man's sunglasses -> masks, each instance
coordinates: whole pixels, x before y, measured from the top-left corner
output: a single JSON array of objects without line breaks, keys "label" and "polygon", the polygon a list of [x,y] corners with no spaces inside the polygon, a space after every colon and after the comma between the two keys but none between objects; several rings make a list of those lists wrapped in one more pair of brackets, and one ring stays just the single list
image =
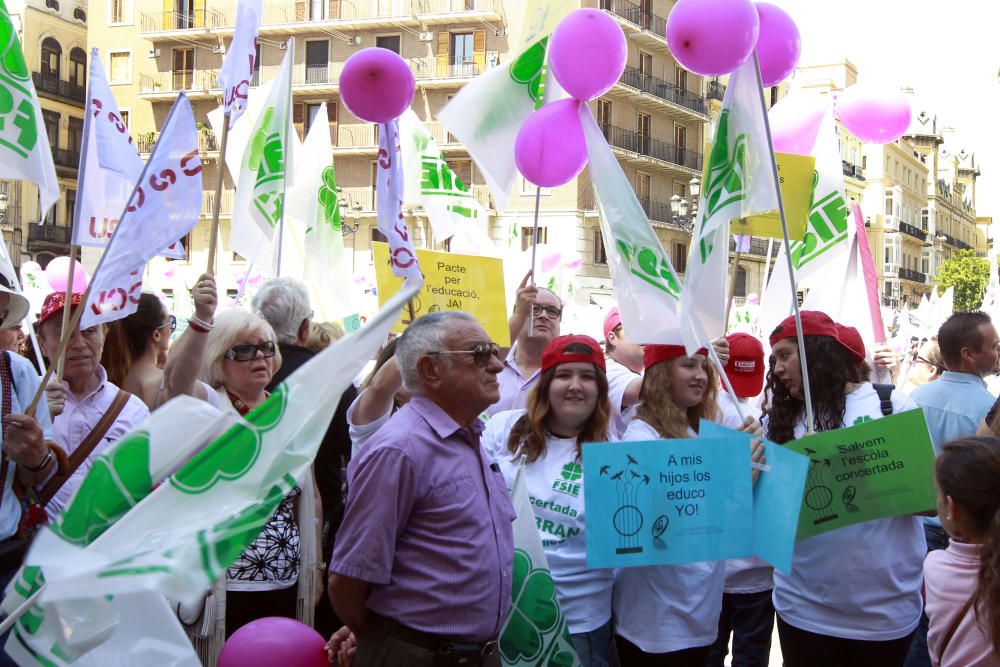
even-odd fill
[{"label": "man's sunglasses", "polygon": [[500,346],[495,343],[479,343],[469,350],[459,350],[433,351],[427,354],[432,355],[455,354],[471,354],[476,365],[481,367],[485,367],[489,364],[491,357],[500,358]]},{"label": "man's sunglasses", "polygon": [[266,341],[258,344],[243,344],[234,346],[225,352],[224,358],[239,362],[249,361],[255,358],[258,351],[260,352],[263,358],[269,358],[275,356],[276,348],[274,341]]}]

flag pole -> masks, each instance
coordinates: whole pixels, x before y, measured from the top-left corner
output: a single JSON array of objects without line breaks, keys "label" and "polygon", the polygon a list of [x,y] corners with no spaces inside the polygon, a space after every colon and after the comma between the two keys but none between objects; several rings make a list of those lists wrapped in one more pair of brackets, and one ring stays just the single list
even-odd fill
[{"label": "flag pole", "polygon": [[[287,112],[285,126],[283,130],[283,170],[282,187],[281,210],[278,228],[278,236],[277,257],[275,269],[275,277],[280,277],[283,247],[283,242],[285,222],[285,213],[287,201],[287,184],[291,169],[290,158],[290,137],[289,128],[291,124],[293,111],[292,102],[291,79],[292,73],[290,70],[287,100]],[[292,60],[290,69],[294,69],[294,51],[295,41],[294,37],[289,37],[287,45],[289,56]]]},{"label": "flag pole", "polygon": [[44,582],[41,587],[25,600],[6,617],[0,625],[0,634],[8,632],[25,613],[31,609],[35,604],[45,589]]},{"label": "flag pole", "polygon": [[[540,186],[536,186],[534,213],[531,265],[530,276],[530,286],[535,287],[535,276],[538,236],[538,227],[540,203]],[[540,75],[538,98],[535,103],[535,111],[543,106],[545,97],[547,65],[549,57],[549,50],[547,41],[543,57],[543,62]],[[533,314],[529,312],[528,325],[528,335],[530,338],[533,334]]]},{"label": "flag pole", "polygon": [[768,153],[775,190],[778,194],[777,201],[783,236],[784,250],[791,286],[793,313],[796,326],[797,340],[806,414],[806,434],[814,433],[814,419],[808,368],[808,362],[806,357],[801,317],[798,300],[798,292],[794,267],[791,256],[790,242],[788,228],[783,201],[780,191],[780,180],[774,152],[770,124],[765,99],[758,55],[754,48],[753,55],[757,86],[767,139]]},{"label": "flag pole", "polygon": [[729,321],[731,308],[735,293],[736,279],[742,252],[737,248],[735,252],[726,305],[725,314],[725,326],[724,330],[728,332]]},{"label": "flag pole", "polygon": [[766,260],[764,268],[763,282],[762,284],[761,295],[765,291],[770,278],[773,246],[774,238],[769,236]]},{"label": "flag pole", "polygon": [[215,192],[215,198],[213,203],[212,220],[207,268],[206,272],[215,276],[219,229],[220,221],[221,201],[226,164],[226,155],[230,123],[230,112],[224,113],[224,120],[220,145],[220,155],[218,160],[217,177]]},{"label": "flag pole", "polygon": [[[70,261],[64,300],[64,304],[70,304],[72,300],[74,277],[76,261],[75,256],[80,246],[71,243],[69,257]],[[65,360],[61,355],[57,362],[56,380],[62,382]],[[62,327],[61,331],[66,332],[70,314],[68,308],[64,308],[62,316]]]}]

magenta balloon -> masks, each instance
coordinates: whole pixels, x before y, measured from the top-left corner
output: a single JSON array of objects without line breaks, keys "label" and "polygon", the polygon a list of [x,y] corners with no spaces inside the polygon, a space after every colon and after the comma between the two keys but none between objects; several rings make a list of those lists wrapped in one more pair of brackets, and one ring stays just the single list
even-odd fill
[{"label": "magenta balloon", "polygon": [[885,144],[894,142],[906,133],[911,121],[911,109],[907,96],[900,91],[856,85],[846,89],[839,97],[836,106],[839,118],[846,130],[866,143]]},{"label": "magenta balloon", "polygon": [[374,47],[361,50],[351,56],[345,63],[339,79],[339,90],[342,101],[351,113],[360,119],[376,123],[384,123],[397,118],[405,112],[414,98],[415,84],[414,77],[407,63],[394,52],[383,48]]},{"label": "magenta balloon", "polygon": [[731,72],[744,63],[751,55],[758,39],[760,21],[752,0],[679,0],[669,14],[666,27],[666,36],[671,53],[684,68],[703,76],[720,76]]},{"label": "magenta balloon", "polygon": [[[45,271],[46,278],[54,292],[65,292],[69,276],[70,259],[66,256],[53,258],[47,265]],[[89,281],[88,276],[82,264],[76,260],[73,279],[73,293],[81,293],[85,291]]]},{"label": "magenta balloon", "polygon": [[799,93],[781,99],[769,112],[773,149],[778,152],[806,155],[811,155],[824,115],[829,107],[829,100],[816,96]]},{"label": "magenta balloon", "polygon": [[625,68],[628,52],[626,40],[621,28],[611,15],[598,9],[585,8],[575,10],[561,20],[552,35],[549,56],[549,63],[558,82],[573,98],[586,101],[596,98],[608,91],[620,78]]},{"label": "magenta balloon", "polygon": [[277,617],[266,617],[250,622],[233,633],[225,643],[219,656],[217,667],[329,667],[324,647],[326,643],[320,634],[308,626],[293,619]]},{"label": "magenta balloon", "polygon": [[760,28],[757,49],[763,83],[764,87],[772,87],[782,82],[793,73],[799,59],[801,50],[801,39],[797,26],[789,14],[782,9],[772,4],[757,1],[756,6],[760,22]]},{"label": "magenta balloon", "polygon": [[520,172],[531,183],[541,187],[556,187],[567,183],[580,173],[587,161],[586,143],[579,117],[579,101],[571,98],[557,101],[546,105],[534,112],[522,126],[517,136],[515,144],[515,161]]}]

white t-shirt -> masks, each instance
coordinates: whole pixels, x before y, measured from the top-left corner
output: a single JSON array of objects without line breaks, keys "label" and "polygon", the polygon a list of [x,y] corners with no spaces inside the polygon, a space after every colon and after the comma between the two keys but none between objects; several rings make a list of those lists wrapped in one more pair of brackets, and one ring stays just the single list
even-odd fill
[{"label": "white t-shirt", "polygon": [[[795,546],[791,574],[774,571],[774,606],[780,617],[790,625],[809,632],[846,639],[870,641],[887,641],[901,638],[912,632],[919,622],[922,607],[921,592],[923,560],[927,551],[921,520],[911,515],[870,521],[842,528],[798,542]],[[870,383],[865,383],[846,397],[844,425],[852,425],[861,418],[879,419],[883,416],[877,394]],[[894,391],[891,397],[894,414],[917,408],[914,402],[901,392]],[[795,428],[796,439],[805,435],[805,424],[802,420]]]},{"label": "white t-shirt", "polygon": [[357,396],[350,406],[346,414],[346,419],[349,429],[349,436],[351,440],[352,455],[352,459],[357,456],[364,444],[389,420],[392,415],[392,408],[368,424],[360,425],[356,425],[354,422],[355,411],[363,395],[363,391],[357,395]]},{"label": "white t-shirt", "polygon": [[[726,575],[724,592],[730,594],[747,594],[768,591],[773,588],[772,567],[765,561],[757,557],[731,559],[726,561],[725,570]],[[734,398],[724,388],[720,388],[718,396],[719,407],[722,412],[724,421],[730,421],[741,422]],[[740,405],[745,415],[760,419],[760,410],[745,400],[739,400]]]},{"label": "white t-shirt", "polygon": [[[609,569],[589,569],[586,562],[585,523],[582,463],[576,459],[576,439],[547,437],[545,454],[532,463],[525,466],[525,482],[561,608],[571,634],[585,633],[599,628],[608,622],[611,616],[611,603],[614,584],[614,571]],[[520,409],[497,413],[487,423],[481,438],[482,447],[489,457],[498,464],[509,489],[513,484],[519,466],[506,446],[514,423],[526,412]]]},{"label": "white t-shirt", "polygon": [[612,428],[614,437],[620,437],[625,431],[628,421],[629,410],[622,411],[622,402],[625,392],[632,381],[640,376],[615,360],[606,358],[606,374],[608,385],[608,395],[612,410]]},{"label": "white t-shirt", "polygon": [[[635,567],[620,569],[614,591],[613,604],[615,631],[647,653],[664,653],[711,645],[716,639],[725,578],[725,561],[710,561],[685,564]],[[639,418],[630,421],[622,438],[623,441],[645,441],[662,439],[652,426]],[[724,415],[719,416],[719,423],[730,428],[739,428],[740,422]],[[689,437],[696,438],[697,434],[689,429]]]}]

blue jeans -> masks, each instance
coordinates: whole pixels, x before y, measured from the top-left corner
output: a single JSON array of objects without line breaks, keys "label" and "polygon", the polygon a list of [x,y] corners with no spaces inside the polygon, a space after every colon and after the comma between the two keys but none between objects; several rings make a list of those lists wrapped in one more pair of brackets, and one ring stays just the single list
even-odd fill
[{"label": "blue jeans", "polygon": [[728,648],[730,632],[733,638],[733,652],[732,667],[768,667],[770,650],[775,617],[771,590],[746,594],[724,593],[718,633],[715,643],[710,648],[707,667],[723,667]]},{"label": "blue jeans", "polygon": [[[922,612],[920,622],[914,634],[912,643],[903,667],[932,667],[927,646],[928,617]],[[928,552],[947,548],[949,541],[947,533],[939,526],[925,523],[924,528]]]},{"label": "blue jeans", "polygon": [[588,632],[570,635],[575,650],[581,662],[582,667],[609,667],[612,650],[612,625],[610,619],[606,624],[594,630]]}]

